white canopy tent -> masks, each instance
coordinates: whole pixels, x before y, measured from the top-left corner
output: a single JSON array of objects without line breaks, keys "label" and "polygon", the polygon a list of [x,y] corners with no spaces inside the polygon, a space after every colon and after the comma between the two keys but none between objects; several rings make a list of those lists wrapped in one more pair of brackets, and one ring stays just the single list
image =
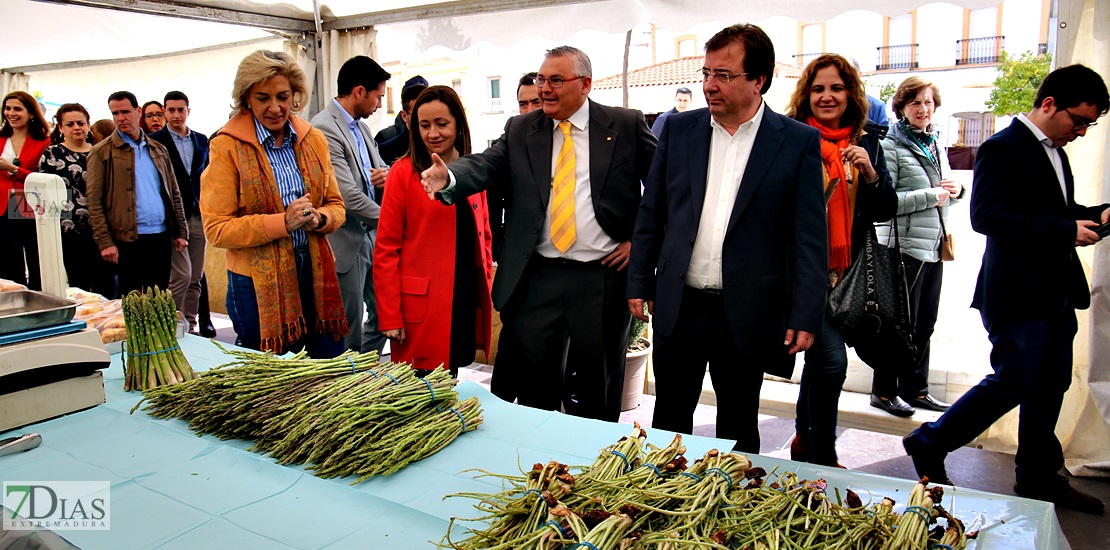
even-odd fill
[{"label": "white canopy tent", "polygon": [[[282,49],[297,56],[307,71],[316,75],[316,109],[327,99],[340,62],[353,55],[366,54],[381,60],[402,60],[438,45],[461,50],[481,40],[508,47],[531,35],[559,41],[584,28],[620,33],[646,21],[675,32],[705,21],[760,21],[773,16],[788,16],[800,21],[819,22],[851,10],[866,10],[894,17],[934,0],[593,0],[451,0],[432,4],[417,0],[381,0],[372,4],[358,0],[289,0],[285,2],[229,0],[0,0],[5,27],[0,37],[0,93],[28,88],[29,80],[93,78],[82,70],[98,66],[119,69],[95,96],[102,99],[115,89],[131,89],[142,97],[166,91],[165,83],[152,83],[129,72],[140,63],[165,59],[166,73],[187,74],[216,97],[203,110],[216,119],[225,115],[234,63],[256,48]],[[1110,244],[1081,251],[1086,265],[1093,266],[1094,300],[1089,326],[1083,314],[1076,346],[1076,377],[1058,427],[1072,470],[1089,475],[1110,475]],[[1103,0],[1052,0],[1056,19],[1054,61],[1058,66],[1080,61],[1110,76],[1110,49],[1105,22],[1110,20],[1110,3]],[[1075,164],[1078,200],[1087,204],[1110,201],[1110,141],[1103,123],[1069,148],[1072,158],[1086,160]],[[1012,447],[1016,430],[1011,426],[990,435],[1000,448]],[[949,4],[972,9],[996,5],[1000,0],[948,0]],[[389,36],[388,43],[379,43],[379,33]]]}]

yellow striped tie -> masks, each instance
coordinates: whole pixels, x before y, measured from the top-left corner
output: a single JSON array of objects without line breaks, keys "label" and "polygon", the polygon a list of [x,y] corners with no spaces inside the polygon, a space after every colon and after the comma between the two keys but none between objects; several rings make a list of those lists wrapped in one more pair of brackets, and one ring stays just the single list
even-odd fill
[{"label": "yellow striped tie", "polygon": [[568,121],[562,121],[558,125],[564,136],[564,140],[558,155],[552,187],[551,206],[551,222],[550,231],[552,243],[561,253],[565,253],[574,243],[576,238],[574,204],[575,186],[575,153],[573,141],[570,134],[572,124]]}]

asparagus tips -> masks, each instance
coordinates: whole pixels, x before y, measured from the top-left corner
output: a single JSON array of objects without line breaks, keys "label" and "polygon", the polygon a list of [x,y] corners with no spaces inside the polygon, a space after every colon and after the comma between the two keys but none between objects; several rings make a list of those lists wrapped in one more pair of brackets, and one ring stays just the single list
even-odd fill
[{"label": "asparagus tips", "polygon": [[438,369],[418,379],[409,364],[379,364],[377,352],[363,354],[348,352],[333,359],[307,359],[303,353],[282,359],[270,353],[225,350],[235,359],[192,380],[149,390],[144,394],[146,412],[158,418],[178,417],[189,422],[191,429],[226,439],[235,438],[254,440],[254,449],[268,454],[281,464],[303,464],[321,478],[352,477],[355,484],[375,475],[388,475],[441,450],[461,434],[474,429],[483,422],[481,406],[476,397],[459,401],[454,380],[446,369]]},{"label": "asparagus tips", "polygon": [[176,336],[177,314],[171,291],[154,288],[143,292],[132,291],[122,298],[122,302],[125,324],[127,330],[124,389],[128,391],[136,390],[143,391],[167,384],[174,384],[194,379],[197,377],[180,348]]}]

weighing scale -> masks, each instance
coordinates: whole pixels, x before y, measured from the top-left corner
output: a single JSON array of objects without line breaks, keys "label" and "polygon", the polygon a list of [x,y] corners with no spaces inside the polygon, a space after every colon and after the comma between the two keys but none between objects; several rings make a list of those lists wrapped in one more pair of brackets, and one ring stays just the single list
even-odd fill
[{"label": "weighing scale", "polygon": [[77,303],[66,299],[66,279],[61,252],[60,213],[68,198],[64,180],[55,175],[35,173],[27,177],[24,196],[35,212],[43,292],[19,291],[0,293],[0,432],[89,408],[105,402],[102,370],[110,365],[110,358],[96,329],[88,327],[84,321],[72,321]]}]

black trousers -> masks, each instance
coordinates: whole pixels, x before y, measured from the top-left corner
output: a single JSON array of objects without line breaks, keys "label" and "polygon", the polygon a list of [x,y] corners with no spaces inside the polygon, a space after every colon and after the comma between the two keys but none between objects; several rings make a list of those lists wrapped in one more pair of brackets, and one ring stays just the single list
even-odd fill
[{"label": "black trousers", "polygon": [[[534,254],[511,299],[500,313],[505,328],[501,337],[518,359],[494,369],[492,385],[504,393],[515,394],[519,404],[547,410],[563,410],[572,415],[609,421],[619,421],[630,316],[625,296],[626,272],[603,266],[600,261],[588,262],[548,259]],[[568,361],[567,351],[572,341],[576,354]],[[508,377],[511,387],[505,388],[502,377]]]},{"label": "black trousers", "polygon": [[925,395],[928,391],[928,382],[931,341],[938,315],[943,275],[943,262],[924,262],[910,289],[910,307],[914,322],[913,340],[917,348],[913,363],[905,365],[871,365],[874,369],[872,393],[884,397],[917,397]]},{"label": "black trousers", "polygon": [[722,295],[685,288],[675,329],[668,337],[655,332],[653,358],[656,383],[656,402],[652,424],[656,428],[691,434],[693,429],[693,416],[700,394],[707,364],[716,396],[717,416],[716,437],[737,440],[735,448],[738,452],[758,453],[760,449],[758,422],[759,397],[763,376],[760,366],[744,359],[744,353],[735,343],[729,330]]},{"label": "black trousers", "polygon": [[11,207],[6,215],[0,216],[0,278],[8,279],[17,283],[26,285],[27,281],[26,264],[24,260],[24,253],[22,237],[17,233],[16,220],[12,218]]},{"label": "black trousers", "polygon": [[172,242],[169,231],[155,234],[140,234],[135,242],[115,242],[119,252],[118,269],[118,281],[119,293],[121,297],[133,290],[141,291],[146,288],[157,286],[160,290],[168,288],[170,273]]},{"label": "black trousers", "polygon": [[1017,484],[1029,487],[1053,481],[1056,472],[1064,466],[1062,448],[1055,431],[1064,395],[1071,383],[1073,363],[1073,340],[1078,328],[1074,309],[1068,308],[1054,315],[1037,318],[1017,319],[982,314],[983,323],[993,347],[990,356],[993,372],[966,393],[935,422],[925,424],[915,432],[921,441],[943,452],[951,452],[968,443],[1014,407],[1019,407],[1018,447],[1015,458]]},{"label": "black trousers", "polygon": [[72,231],[64,231],[61,236],[63,255],[63,262],[66,270],[69,286],[86,290],[100,294],[109,299],[116,299],[116,266],[102,258],[99,248],[91,234],[83,234]]}]

